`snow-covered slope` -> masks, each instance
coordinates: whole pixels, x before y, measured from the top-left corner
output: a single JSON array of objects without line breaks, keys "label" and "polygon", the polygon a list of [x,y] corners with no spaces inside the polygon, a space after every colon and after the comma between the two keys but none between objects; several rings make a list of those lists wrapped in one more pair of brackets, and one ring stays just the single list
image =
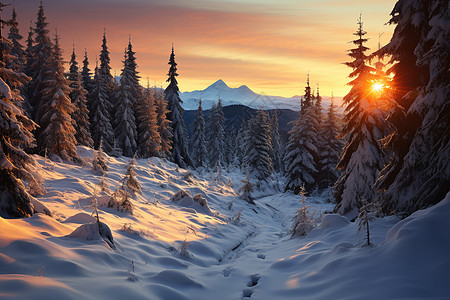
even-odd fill
[{"label": "snow-covered slope", "polygon": [[[92,171],[89,164],[83,167],[71,164],[49,162],[35,155],[39,164],[38,168],[45,181],[47,194],[39,198],[54,213],[54,218],[39,214],[27,219],[0,219],[0,298],[7,299],[268,299],[449,299],[450,237],[445,231],[450,225],[450,194],[439,204],[426,210],[420,211],[401,221],[394,217],[378,219],[371,226],[373,248],[362,248],[363,234],[356,235],[357,225],[340,216],[331,214],[322,218],[322,213],[333,206],[326,201],[327,195],[309,197],[307,201],[321,225],[304,238],[290,239],[289,230],[292,218],[299,205],[299,196],[277,192],[278,184],[276,178],[265,185],[264,190],[255,193],[257,206],[248,204],[236,197],[243,175],[239,173],[205,174],[191,173],[161,159],[138,160],[137,173],[144,193],[131,199],[135,209],[132,215],[105,206],[112,191],[99,193],[100,176]],[[89,202],[95,190],[98,194],[100,220],[111,229],[116,249],[112,250],[97,232]],[[118,186],[128,159],[107,157],[109,170],[105,178],[110,190]],[[186,195],[172,196],[183,189],[192,196],[199,194],[208,201],[206,206]],[[79,146],[78,151],[88,163],[92,158],[92,150]],[[235,218],[241,209],[240,220]]]},{"label": "snow-covered slope", "polygon": [[[295,96],[290,98],[286,98],[278,96],[272,96],[257,94],[244,85],[237,88],[230,88],[223,80],[219,79],[219,80],[207,87],[206,89],[180,93],[180,96],[184,103],[182,105],[184,109],[189,110],[197,109],[199,100],[201,97],[203,109],[210,109],[214,103],[217,103],[218,99],[222,99],[223,106],[227,106],[237,104],[242,104],[255,109],[261,109],[262,106],[265,109],[290,109],[296,111],[300,110],[300,96]],[[323,99],[324,108],[328,107],[331,103],[331,99],[325,96]],[[336,105],[340,105],[341,98],[335,97]]]}]

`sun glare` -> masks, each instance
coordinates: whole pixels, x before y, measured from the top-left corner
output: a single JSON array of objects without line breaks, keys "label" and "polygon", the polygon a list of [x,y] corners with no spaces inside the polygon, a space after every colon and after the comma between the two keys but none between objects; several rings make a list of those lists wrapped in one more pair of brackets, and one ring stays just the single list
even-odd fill
[{"label": "sun glare", "polygon": [[377,92],[381,92],[384,88],[384,84],[377,82],[373,84],[372,87],[373,91]]}]

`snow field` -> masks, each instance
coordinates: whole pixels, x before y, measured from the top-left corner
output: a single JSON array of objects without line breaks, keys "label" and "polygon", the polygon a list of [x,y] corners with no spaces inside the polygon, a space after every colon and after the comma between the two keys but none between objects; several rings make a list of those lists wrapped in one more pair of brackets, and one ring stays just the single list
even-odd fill
[{"label": "snow field", "polygon": [[[54,218],[41,214],[25,219],[0,219],[0,298],[11,299],[277,299],[447,299],[450,292],[450,238],[445,229],[450,227],[450,195],[438,205],[416,213],[402,221],[395,217],[376,219],[371,225],[372,240],[376,247],[363,248],[364,234],[356,234],[357,224],[341,216],[332,214],[323,216],[322,212],[331,210],[333,205],[326,202],[327,195],[310,196],[306,200],[320,225],[304,238],[290,239],[289,229],[296,210],[300,205],[300,197],[289,193],[278,193],[273,182],[266,185],[265,190],[255,193],[257,206],[251,205],[238,198],[236,192],[242,184],[243,173],[223,173],[224,180],[215,181],[215,173],[185,175],[187,171],[160,159],[138,160],[136,170],[143,192],[132,199],[134,210],[133,216],[104,206],[123,175],[128,159],[107,157],[109,170],[105,178],[111,192],[100,192],[97,184],[101,177],[92,171],[89,163],[84,167],[72,164],[51,162],[35,155],[39,171],[45,182],[47,193],[39,199],[53,212]],[[99,219],[111,229],[117,249],[113,251],[96,232],[90,201],[95,189],[99,195]],[[88,162],[92,157],[92,149],[78,146],[78,152]],[[207,200],[207,208],[193,200],[197,193]],[[180,190],[186,191],[190,196],[171,199]],[[231,221],[241,209],[240,221]],[[228,185],[229,177],[234,187]]]}]

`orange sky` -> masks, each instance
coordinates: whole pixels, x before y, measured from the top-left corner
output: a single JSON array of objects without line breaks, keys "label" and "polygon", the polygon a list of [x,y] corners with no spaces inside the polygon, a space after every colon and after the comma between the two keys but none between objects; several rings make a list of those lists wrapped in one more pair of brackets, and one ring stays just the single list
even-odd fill
[{"label": "orange sky", "polygon": [[[233,88],[244,84],[256,92],[287,97],[303,93],[307,71],[311,74],[311,81],[314,85],[319,83],[322,95],[330,95],[333,89],[335,96],[344,96],[348,90],[347,84],[350,70],[341,63],[347,60],[346,51],[352,46],[348,42],[353,39],[353,33],[357,27],[356,21],[361,11],[369,40],[368,47],[376,50],[379,33],[385,32],[381,40],[385,44],[389,39],[394,26],[384,26],[394,5],[394,0],[366,1],[348,0],[245,0],[228,0],[224,1],[208,0],[121,0],[44,0],[44,6],[52,36],[57,28],[67,60],[74,42],[80,63],[85,48],[87,48],[92,70],[99,53],[103,29],[106,28],[109,49],[111,53],[111,66],[119,76],[124,52],[130,33],[144,85],[148,76],[151,84],[165,85],[171,42],[175,45],[176,58],[179,68],[179,84],[181,92],[203,89],[218,79],[222,79]],[[10,0],[16,7],[22,36],[26,37],[30,21],[35,22],[39,0]],[[5,8],[3,15],[10,15],[10,8]]]}]

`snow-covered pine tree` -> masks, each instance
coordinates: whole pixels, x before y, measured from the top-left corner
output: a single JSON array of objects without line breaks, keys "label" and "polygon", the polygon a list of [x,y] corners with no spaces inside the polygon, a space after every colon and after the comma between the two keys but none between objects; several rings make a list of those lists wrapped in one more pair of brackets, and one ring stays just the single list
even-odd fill
[{"label": "snow-covered pine tree", "polygon": [[[48,86],[44,81],[46,80],[53,56],[52,51],[53,46],[49,36],[49,32],[47,28],[48,24],[45,17],[43,4],[41,0],[38,12],[37,19],[35,24],[36,28],[34,29],[35,37],[34,44],[31,48],[27,47],[28,52],[27,59],[27,75],[33,79],[27,88],[27,98],[31,112],[30,114],[35,121],[40,125],[37,116],[39,110],[41,110],[42,100],[41,94]],[[38,140],[38,147],[40,146]]]},{"label": "snow-covered pine tree", "polygon": [[89,116],[89,111],[87,105],[87,91],[83,88],[81,80],[81,75],[79,71],[78,64],[76,60],[75,47],[73,50],[70,63],[68,79],[70,88],[72,89],[69,95],[71,100],[75,107],[75,108],[72,114],[72,118],[74,122],[75,136],[77,144],[86,146],[93,147],[93,141],[91,137],[90,129]]},{"label": "snow-covered pine tree", "polygon": [[92,73],[89,67],[89,62],[87,52],[87,50],[85,49],[83,62],[83,66],[81,72],[81,77],[83,89],[84,88],[87,92],[89,96],[92,92],[94,88],[94,81],[92,77]]},{"label": "snow-covered pine tree", "polygon": [[143,158],[156,157],[160,157],[162,148],[161,145],[161,137],[158,130],[156,101],[155,96],[155,91],[148,86],[146,90],[145,89],[143,100],[140,104],[138,109],[140,118],[139,121],[139,133],[138,155]]},{"label": "snow-covered pine tree", "polygon": [[114,96],[114,109],[115,113],[114,118],[114,129],[117,146],[122,149],[122,155],[129,157],[133,156],[137,149],[137,132],[134,108],[136,105],[136,100],[133,94],[134,85],[130,68],[128,63],[127,52],[125,52],[124,62],[124,66],[122,70],[120,84],[116,89]]},{"label": "snow-covered pine tree", "polygon": [[[0,112],[0,156],[0,216],[4,218],[7,217],[27,217],[33,215],[33,207],[31,203],[33,198],[27,191],[25,186],[21,180],[33,181],[32,175],[27,171],[28,165],[33,163],[33,159],[25,153],[23,149],[33,147],[34,138],[31,131],[36,128],[36,124],[27,117],[20,107],[14,104],[23,101],[18,89],[31,79],[21,73],[17,73],[10,69],[5,68],[5,63],[0,60]],[[7,82],[17,88],[12,90]]]},{"label": "snow-covered pine tree", "polygon": [[314,219],[312,214],[308,210],[309,206],[307,206],[305,201],[306,197],[306,191],[303,185],[300,188],[299,194],[301,198],[301,207],[297,211],[293,219],[293,224],[291,230],[291,238],[308,235],[313,229],[317,227],[317,225]]},{"label": "snow-covered pine tree", "polygon": [[102,144],[102,142],[101,140],[98,149],[99,150],[94,150],[93,154],[93,158],[92,165],[93,170],[102,175],[104,175],[107,170],[108,172],[108,169],[105,157],[104,156]]},{"label": "snow-covered pine tree", "polygon": [[365,229],[366,234],[365,236],[366,242],[364,246],[368,247],[373,246],[373,245],[370,240],[370,228],[369,223],[373,221],[375,218],[375,213],[376,213],[378,209],[376,205],[376,202],[368,202],[368,201],[364,199],[363,198],[361,202],[361,206],[359,209],[358,220],[359,218],[357,234],[358,233],[363,229]]},{"label": "snow-covered pine tree", "polygon": [[102,45],[102,49],[99,56],[100,66],[98,72],[99,76],[102,77],[105,82],[107,86],[108,90],[109,101],[110,101],[112,105],[114,101],[113,102],[112,96],[117,85],[115,79],[111,73],[110,59],[106,36],[106,29],[103,34]]},{"label": "snow-covered pine tree", "polygon": [[354,79],[348,84],[352,87],[350,91],[343,99],[345,106],[344,127],[340,137],[346,138],[347,142],[341,155],[337,168],[343,171],[335,186],[335,193],[336,203],[335,212],[342,214],[350,213],[352,217],[356,217],[360,204],[359,199],[366,199],[370,202],[374,201],[375,195],[374,185],[379,172],[383,168],[384,154],[380,140],[388,134],[388,126],[385,120],[385,113],[380,108],[380,99],[379,95],[372,93],[372,86],[376,76],[374,75],[375,69],[366,64],[367,57],[364,53],[369,49],[363,44],[367,41],[361,16],[358,20],[358,28],[354,35],[358,38],[352,41],[357,47],[350,50],[349,55],[354,61],[344,63],[353,69],[349,76]]},{"label": "snow-covered pine tree", "polygon": [[282,172],[283,170],[283,164],[282,160],[283,148],[281,143],[281,139],[279,131],[278,113],[276,109],[275,109],[273,113],[273,116],[271,120],[271,131],[272,135],[271,138],[273,153],[272,162],[273,160],[273,167],[274,171],[278,172]]},{"label": "snow-covered pine tree", "polygon": [[245,157],[247,153],[248,149],[247,144],[248,140],[249,122],[244,120],[243,119],[236,138],[237,142],[237,160],[241,169],[241,170],[245,168]]},{"label": "snow-covered pine tree", "polygon": [[239,190],[240,194],[241,193],[240,197],[247,202],[251,204],[255,204],[254,200],[251,194],[252,193],[254,189],[254,185],[251,181],[250,178],[249,173],[247,173],[246,178],[243,180],[240,181],[244,184]]},{"label": "snow-covered pine tree", "polygon": [[237,162],[236,143],[236,131],[233,126],[226,131],[225,142],[225,146],[224,153],[225,165],[229,167],[228,168],[237,166]]},{"label": "snow-covered pine tree", "polygon": [[66,160],[79,162],[80,159],[76,151],[76,146],[75,132],[71,115],[74,111],[75,107],[71,102],[69,95],[70,90],[69,83],[64,74],[62,51],[59,45],[59,37],[56,35],[50,63],[46,68],[45,80],[42,82],[47,87],[40,92],[41,101],[40,110],[37,111],[37,118],[40,129],[37,136],[38,146],[41,151],[46,151],[50,154],[55,154]]},{"label": "snow-covered pine tree", "polygon": [[395,64],[391,69],[395,75],[393,79],[394,99],[406,110],[397,109],[390,119],[396,129],[388,145],[391,155],[390,161],[382,172],[379,187],[386,191],[380,195],[385,213],[397,212],[408,215],[417,210],[436,203],[445,197],[450,185],[450,111],[450,87],[449,83],[450,73],[450,29],[448,25],[449,13],[449,1],[434,0],[430,1],[409,1],[399,0],[392,11],[390,23],[397,24],[391,41],[377,52],[381,54],[392,55],[391,62]]},{"label": "snow-covered pine tree", "polygon": [[312,102],[311,89],[309,83],[309,74],[307,80],[307,85],[305,89],[305,95],[301,101],[301,110],[298,119],[293,122],[293,127],[289,132],[289,138],[285,153],[285,170],[288,181],[284,190],[290,190],[297,194],[303,185],[307,192],[311,192],[316,186],[316,175],[318,171],[316,165],[318,151],[315,143],[317,136],[317,118],[316,109]]},{"label": "snow-covered pine tree", "polygon": [[249,125],[249,130],[246,155],[244,159],[245,164],[251,175],[256,177],[260,181],[267,181],[273,170],[272,161],[273,151],[271,141],[271,126],[268,114],[261,109],[257,113],[256,117],[250,120]]},{"label": "snow-covered pine tree", "polygon": [[170,65],[167,82],[169,82],[169,84],[165,90],[165,98],[167,102],[169,113],[168,111],[167,117],[170,122],[173,135],[171,160],[183,168],[185,168],[192,165],[192,161],[188,150],[189,140],[186,126],[183,117],[184,110],[181,106],[182,101],[179,95],[178,83],[176,79],[177,74],[177,64],[175,61],[174,49],[172,45],[172,50],[168,64]]},{"label": "snow-covered pine tree", "polygon": [[194,166],[198,168],[207,166],[207,154],[205,132],[205,121],[202,106],[202,102],[200,98],[198,108],[195,115],[195,118],[192,125],[193,128],[191,140],[191,151],[193,159]]},{"label": "snow-covered pine tree", "polygon": [[11,60],[6,60],[7,64],[6,67],[15,71],[19,71],[23,72],[25,67],[26,53],[24,47],[21,43],[21,41],[23,38],[19,31],[16,11],[13,7],[12,13],[12,17],[8,25],[10,25],[10,29],[8,34],[8,38],[11,43],[10,50],[10,55],[14,58]]},{"label": "snow-covered pine tree", "polygon": [[104,81],[104,76],[101,76],[95,71],[94,84],[94,88],[92,92],[90,113],[91,127],[91,133],[94,143],[94,148],[98,149],[101,141],[103,146],[107,154],[113,154],[113,149],[114,133],[112,128],[110,114],[111,108],[111,104],[109,101],[107,82]]},{"label": "snow-covered pine tree", "polygon": [[127,186],[127,187],[133,194],[138,193],[142,194],[142,187],[137,178],[137,175],[135,171],[136,165],[136,156],[134,156],[127,165],[126,168],[126,172],[124,178],[122,179],[122,183]]},{"label": "snow-covered pine tree", "polygon": [[333,187],[336,181],[339,176],[339,172],[336,168],[343,145],[341,141],[337,138],[340,131],[340,120],[336,112],[336,107],[332,98],[331,103],[328,109],[326,117],[320,130],[320,135],[322,139],[323,143],[321,146],[319,154],[320,166],[319,172],[320,176],[320,181],[318,182],[319,188]]},{"label": "snow-covered pine tree", "polygon": [[172,128],[170,125],[170,120],[168,120],[167,115],[168,114],[167,103],[165,99],[164,92],[160,89],[155,89],[153,93],[156,107],[157,117],[158,132],[161,138],[161,148],[160,157],[170,159],[171,155],[173,134],[172,132]]},{"label": "snow-covered pine tree", "polygon": [[209,127],[208,149],[209,157],[209,166],[214,167],[217,165],[224,167],[225,165],[224,153],[225,143],[224,120],[225,120],[221,99],[219,98],[217,105],[213,105],[210,112]]}]

